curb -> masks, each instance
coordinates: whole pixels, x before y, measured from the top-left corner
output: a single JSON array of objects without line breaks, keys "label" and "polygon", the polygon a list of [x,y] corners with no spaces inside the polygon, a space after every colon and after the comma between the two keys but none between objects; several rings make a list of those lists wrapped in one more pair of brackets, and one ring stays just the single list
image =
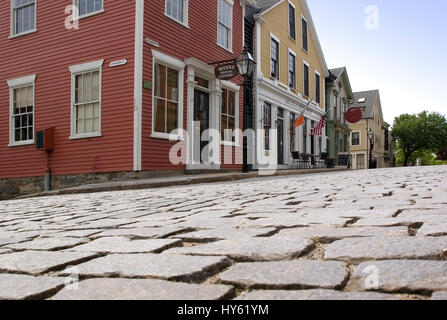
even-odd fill
[{"label": "curb", "polygon": [[256,178],[301,175],[347,171],[347,168],[337,168],[333,169],[319,169],[297,170],[288,170],[278,171],[271,175],[261,175],[257,172],[247,173],[239,173],[222,175],[201,177],[193,176],[186,178],[180,175],[178,180],[161,181],[153,182],[144,182],[138,183],[138,180],[121,182],[114,182],[114,185],[106,186],[91,186],[68,188],[33,194],[24,195],[10,199],[10,200],[14,200],[43,197],[61,195],[80,194],[106,192],[132,190],[163,188],[175,186],[182,186],[199,184],[238,181]]}]

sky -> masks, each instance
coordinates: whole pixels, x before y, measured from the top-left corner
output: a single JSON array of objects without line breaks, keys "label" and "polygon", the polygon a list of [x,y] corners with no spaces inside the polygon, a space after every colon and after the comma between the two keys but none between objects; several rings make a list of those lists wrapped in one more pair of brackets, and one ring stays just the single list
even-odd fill
[{"label": "sky", "polygon": [[[379,89],[385,121],[392,125],[396,116],[405,113],[415,114],[425,110],[440,113],[447,116],[447,106],[445,95],[447,91],[447,13],[447,0],[437,0],[418,1],[414,0],[307,0],[327,64],[329,69],[346,66],[354,92]],[[365,10],[370,6],[374,6],[366,14]]]}]

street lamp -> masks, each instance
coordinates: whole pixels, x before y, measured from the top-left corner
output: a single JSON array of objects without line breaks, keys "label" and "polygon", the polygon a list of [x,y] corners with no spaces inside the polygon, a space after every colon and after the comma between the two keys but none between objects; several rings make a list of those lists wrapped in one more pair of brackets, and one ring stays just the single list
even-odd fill
[{"label": "street lamp", "polygon": [[370,130],[368,135],[370,142],[370,151],[369,166],[370,170],[372,167],[372,153],[374,146],[374,134],[370,128]]},{"label": "street lamp", "polygon": [[[243,126],[244,132],[252,128],[252,124],[250,122],[251,117],[250,116],[248,108],[249,108],[249,100],[246,94],[251,94],[250,85],[248,80],[251,78],[255,69],[256,63],[251,55],[247,46],[245,46],[243,51],[239,57],[237,58],[235,62],[238,68],[240,74],[244,79],[244,101],[243,114],[244,112],[243,121],[244,121]],[[248,162],[248,140],[246,135],[244,135],[243,140],[243,172],[245,173],[250,171],[250,165]]]},{"label": "street lamp", "polygon": [[238,68],[239,72],[240,75],[245,78],[251,77],[253,73],[256,63],[254,60],[247,47],[244,47],[244,49],[240,56],[236,59],[236,64]]}]

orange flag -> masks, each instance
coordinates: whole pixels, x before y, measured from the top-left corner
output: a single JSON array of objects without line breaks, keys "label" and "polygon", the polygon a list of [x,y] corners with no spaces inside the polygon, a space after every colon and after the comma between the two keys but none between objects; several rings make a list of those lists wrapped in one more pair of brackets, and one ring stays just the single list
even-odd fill
[{"label": "orange flag", "polygon": [[301,117],[297,119],[294,123],[294,127],[296,128],[304,124],[305,120],[304,115],[301,116]]}]

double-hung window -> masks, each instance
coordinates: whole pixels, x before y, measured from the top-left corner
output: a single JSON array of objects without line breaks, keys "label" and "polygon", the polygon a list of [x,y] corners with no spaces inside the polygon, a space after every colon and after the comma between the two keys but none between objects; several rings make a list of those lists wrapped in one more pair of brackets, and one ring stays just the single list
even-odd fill
[{"label": "double-hung window", "polygon": [[169,134],[178,128],[179,98],[179,71],[162,64],[156,62],[155,67],[155,80],[154,103],[155,112],[154,131],[160,133]]},{"label": "double-hung window", "polygon": [[271,38],[271,76],[275,79],[279,80],[279,41],[273,38]]},{"label": "double-hung window", "polygon": [[222,141],[234,142],[235,140],[234,132],[236,128],[236,93],[227,89],[223,89],[222,97],[221,102],[221,137]]},{"label": "double-hung window", "polygon": [[36,0],[12,0],[12,36],[26,33],[34,31],[36,28]]},{"label": "double-hung window", "polygon": [[294,40],[296,40],[296,23],[295,12],[295,8],[289,1],[289,36]]},{"label": "double-hung window", "polygon": [[101,94],[102,72],[102,67],[104,60],[97,61],[75,66],[71,66],[70,70],[72,74],[72,96],[71,119],[71,139],[96,137],[101,136]]},{"label": "double-hung window", "polygon": [[232,51],[232,17],[233,9],[232,5],[226,0],[218,0],[218,44],[227,50]]},{"label": "double-hung window", "polygon": [[291,52],[289,52],[288,65],[288,78],[289,88],[294,89],[296,89],[296,56]]},{"label": "double-hung window", "polygon": [[303,93],[305,97],[309,97],[310,93],[309,78],[309,66],[307,63],[303,63]]},{"label": "double-hung window", "polygon": [[306,20],[303,16],[302,19],[302,48],[306,51],[308,51],[308,25]]},{"label": "double-hung window", "polygon": [[338,96],[334,96],[334,118],[332,119],[336,120],[338,117]]},{"label": "double-hung window", "polygon": [[74,4],[78,9],[79,16],[80,18],[98,13],[103,12],[104,10],[103,0],[74,0]]},{"label": "double-hung window", "polygon": [[351,137],[351,144],[352,146],[356,146],[360,145],[360,132],[352,132]]},{"label": "double-hung window", "polygon": [[321,100],[321,82],[320,73],[319,75],[316,71],[315,74],[315,97],[316,103],[320,104]]},{"label": "double-hung window", "polygon": [[188,25],[188,0],[166,0],[166,4],[165,11],[166,15],[182,24],[187,25]]},{"label": "double-hung window", "polygon": [[31,76],[8,81],[10,89],[10,146],[30,144],[34,143],[34,83],[36,76]]}]

